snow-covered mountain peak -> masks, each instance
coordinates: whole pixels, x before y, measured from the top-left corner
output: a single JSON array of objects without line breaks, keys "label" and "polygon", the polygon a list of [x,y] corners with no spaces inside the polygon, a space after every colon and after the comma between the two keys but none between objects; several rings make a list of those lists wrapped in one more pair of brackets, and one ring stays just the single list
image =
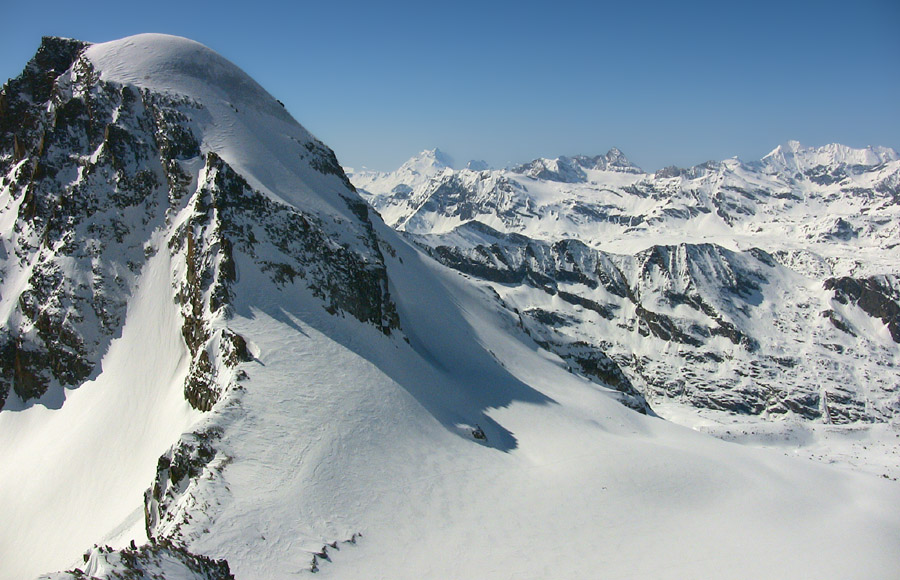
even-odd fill
[{"label": "snow-covered mountain peak", "polygon": [[[0,314],[4,332],[0,333],[0,410],[10,396],[13,407],[25,407],[44,396],[59,397],[60,387],[76,387],[98,371],[101,356],[121,327],[145,263],[168,236],[174,287],[180,287],[177,303],[190,305],[183,332],[191,356],[206,351],[216,332],[207,326],[212,318],[228,316],[241,253],[277,288],[302,278],[321,300],[338,300],[324,306],[331,312],[346,312],[381,325],[380,308],[351,288],[358,282],[386,283],[383,260],[367,207],[355,192],[331,150],[308,133],[265,90],[233,64],[197,42],[168,35],[145,34],[96,45],[47,36],[23,72],[0,88]],[[187,386],[184,394],[195,408],[207,410],[214,398]],[[6,260],[11,254],[19,257],[14,265]],[[383,293],[381,286],[368,297]]]},{"label": "snow-covered mountain peak", "polygon": [[[615,576],[740,577],[890,577],[900,531],[900,490],[882,477],[819,466],[729,444],[628,409],[651,413],[641,392],[728,412],[728,435],[741,415],[757,413],[850,423],[895,416],[900,320],[896,275],[807,281],[782,263],[831,272],[840,264],[805,254],[725,249],[707,236],[757,227],[775,237],[768,211],[806,229],[812,180],[788,192],[784,180],[724,164],[664,181],[630,170],[619,154],[557,159],[589,177],[580,183],[545,182],[506,170],[454,172],[436,149],[398,173],[365,175],[391,223],[432,234],[411,240],[391,231],[353,192],[333,154],[233,65],[196,43],[159,34],[91,47],[82,41],[48,39],[23,74],[0,87],[0,405],[0,511],[0,555],[0,580],[32,578],[42,570],[67,569],[43,580],[139,577],[281,580],[322,571],[328,578],[482,578],[499,570],[514,578]],[[862,176],[847,193],[883,204],[870,212],[839,206],[811,236],[895,241],[897,184],[890,167]],[[653,246],[624,256],[592,247],[627,235]],[[801,426],[781,449],[788,452],[816,432]],[[844,203],[840,182],[819,191]],[[854,423],[853,441],[869,442]]]},{"label": "snow-covered mountain peak", "polygon": [[425,174],[430,174],[441,171],[448,168],[452,169],[454,166],[454,160],[449,155],[437,148],[435,148],[422,151],[422,152],[406,161],[400,168],[413,172]]},{"label": "snow-covered mountain peak", "polygon": [[161,92],[185,95],[204,102],[211,96],[223,98],[236,106],[251,106],[288,121],[291,117],[276,100],[248,75],[238,67],[214,51],[197,42],[186,38],[163,34],[145,33],[114,41],[93,45],[84,53],[100,74],[102,80],[132,85]]},{"label": "snow-covered mountain peak", "polygon": [[[352,179],[355,186],[365,196],[372,194],[369,190],[373,185],[386,190],[389,194],[401,197],[408,196],[414,191],[426,188],[433,182],[454,173],[453,166],[453,159],[438,148],[425,150],[409,159],[395,171],[388,173],[363,169],[359,171],[348,170],[348,174]],[[395,215],[391,219],[397,219]]]},{"label": "snow-covered mountain peak", "polygon": [[83,54],[86,64],[101,81],[166,95],[183,101],[183,105],[195,110],[191,122],[184,127],[199,142],[201,150],[213,152],[247,178],[251,186],[273,199],[313,211],[353,219],[345,199],[352,189],[332,151],[314,137],[292,117],[277,100],[238,67],[206,46],[185,38],[162,34],[140,34],[119,40],[92,45]]},{"label": "snow-covered mountain peak", "polygon": [[[349,322],[356,331],[384,337],[399,329],[399,318],[390,296],[383,248],[392,247],[375,229],[385,230],[353,190],[332,152],[282,110],[279,104],[236,66],[196,42],[164,35],[143,35],[100,45],[48,36],[22,74],[0,87],[0,441],[4,442],[0,463],[19,474],[35,493],[9,502],[14,480],[0,477],[0,521],[30,521],[28,529],[0,530],[0,554],[17,553],[0,565],[0,578],[34,577],[36,566],[61,567],[120,526],[138,539],[150,529],[138,521],[141,513],[158,514],[164,507],[140,508],[140,498],[157,473],[159,457],[185,434],[179,450],[209,438],[209,431],[191,435],[194,424],[217,405],[232,404],[249,380],[241,365],[252,361],[254,336],[240,322],[293,312]],[[66,458],[77,455],[87,477],[69,474],[64,483],[52,474]],[[47,461],[35,462],[31,449],[40,449]],[[80,498],[47,505],[47,497]],[[163,500],[159,488],[151,503]]]},{"label": "snow-covered mountain peak", "polygon": [[642,172],[640,168],[628,159],[624,153],[619,149],[613,146],[606,154],[605,156],[600,156],[606,160],[606,170],[619,171],[623,171],[633,173],[638,173]]}]

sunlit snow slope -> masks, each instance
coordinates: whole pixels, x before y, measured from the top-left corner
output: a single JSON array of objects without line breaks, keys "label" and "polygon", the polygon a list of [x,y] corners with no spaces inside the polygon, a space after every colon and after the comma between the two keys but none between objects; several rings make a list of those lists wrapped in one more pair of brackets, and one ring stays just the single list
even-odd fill
[{"label": "sunlit snow slope", "polygon": [[[0,475],[0,578],[9,580],[79,565],[104,578],[127,571],[128,541],[151,537],[228,563],[236,579],[289,578],[316,573],[335,578],[759,578],[891,578],[900,542],[900,487],[894,482],[729,444],[631,410],[620,403],[620,391],[572,373],[562,359],[539,346],[492,293],[439,264],[385,226],[358,198],[329,150],[302,129],[246,75],[201,45],[169,36],[143,35],[87,48],[50,38],[32,64],[39,73],[4,88],[0,145],[4,272],[3,327],[13,378],[0,419],[3,469]],[[35,354],[43,345],[81,360],[91,380],[73,383]],[[91,313],[92,305],[116,277],[118,298],[126,305],[121,318]],[[102,211],[78,211],[78,195],[124,205],[110,233]],[[165,557],[157,568],[171,577],[205,577]],[[76,352],[80,343],[105,348],[102,358]],[[53,97],[40,92],[49,69],[55,74]],[[34,116],[20,126],[8,120],[13,109]],[[106,252],[79,253],[90,239]],[[110,543],[119,553],[90,548],[93,543]],[[47,328],[68,339],[54,342]]]}]

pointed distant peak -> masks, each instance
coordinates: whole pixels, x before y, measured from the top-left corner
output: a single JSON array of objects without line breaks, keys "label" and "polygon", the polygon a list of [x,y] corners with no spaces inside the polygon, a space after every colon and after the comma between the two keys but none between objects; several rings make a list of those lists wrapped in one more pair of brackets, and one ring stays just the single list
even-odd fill
[{"label": "pointed distant peak", "polygon": [[577,164],[586,169],[632,173],[641,173],[642,171],[639,167],[631,162],[620,149],[613,147],[605,154],[592,157],[581,155],[572,158]]},{"label": "pointed distant peak", "polygon": [[453,168],[454,164],[454,160],[451,156],[438,148],[424,150],[416,157],[425,160],[432,160],[437,165],[449,168]]},{"label": "pointed distant peak", "polygon": [[781,144],[780,144],[763,157],[763,160],[779,157],[782,157],[786,155],[792,155],[803,149],[803,147],[799,141],[793,140],[789,140]]},{"label": "pointed distant peak", "polygon": [[449,169],[452,170],[454,166],[454,162],[451,156],[437,148],[424,150],[408,160],[397,171],[415,174],[435,175]]},{"label": "pointed distant peak", "polygon": [[606,154],[607,168],[610,170],[614,170],[630,172],[641,172],[640,168],[628,159],[622,151],[616,147],[612,147]]}]

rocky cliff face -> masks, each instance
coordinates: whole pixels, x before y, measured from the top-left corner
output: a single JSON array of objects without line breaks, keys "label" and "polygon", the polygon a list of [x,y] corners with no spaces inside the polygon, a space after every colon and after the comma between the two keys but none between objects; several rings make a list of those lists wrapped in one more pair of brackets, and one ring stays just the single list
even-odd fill
[{"label": "rocky cliff face", "polygon": [[171,277],[183,319],[183,338],[193,360],[184,393],[194,407],[208,411],[231,381],[234,367],[250,356],[241,337],[226,327],[240,267],[258,269],[278,291],[300,284],[310,290],[330,313],[344,312],[389,333],[400,325],[389,294],[381,250],[365,205],[354,193],[330,149],[313,139],[296,145],[312,172],[334,180],[348,217],[336,218],[282,203],[255,189],[217,153],[204,147],[198,123],[210,114],[203,103],[188,97],[104,80],[87,54],[88,44],[72,40],[47,37],[23,73],[0,90],[0,214],[4,228],[0,256],[3,327],[0,336],[0,409],[12,392],[21,404],[42,397],[50,388],[75,387],[94,375],[111,339],[121,333],[128,302],[147,257],[159,251],[170,252],[176,265]]},{"label": "rocky cliff face", "polygon": [[455,230],[454,236],[414,236],[436,259],[491,286],[519,319],[521,325],[547,349],[570,361],[575,371],[596,375],[598,370],[584,359],[604,361],[599,377],[611,384],[621,384],[626,395],[636,389],[651,399],[674,399],[694,406],[744,414],[782,416],[789,414],[837,423],[891,420],[900,410],[896,392],[897,356],[895,338],[876,329],[879,321],[890,330],[896,323],[896,277],[827,279],[824,283],[801,278],[763,250],[736,252],[712,244],[700,245],[655,246],[631,256],[598,251],[574,239],[549,243],[497,232],[475,222]]}]

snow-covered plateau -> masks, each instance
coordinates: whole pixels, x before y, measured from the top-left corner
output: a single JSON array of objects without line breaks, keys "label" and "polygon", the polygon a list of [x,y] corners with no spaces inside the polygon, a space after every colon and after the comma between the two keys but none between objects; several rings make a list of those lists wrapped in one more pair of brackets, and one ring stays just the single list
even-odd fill
[{"label": "snow-covered plateau", "polygon": [[537,161],[511,170],[454,169],[434,151],[389,174],[345,173],[334,155],[245,73],[204,46],[182,38],[149,33],[99,45],[48,36],[21,75],[3,85],[0,98],[0,579],[48,578],[286,579],[315,574],[328,578],[896,578],[900,545],[897,408],[897,154],[890,150],[783,146],[755,165],[732,161],[647,176],[615,149],[605,156]]}]

